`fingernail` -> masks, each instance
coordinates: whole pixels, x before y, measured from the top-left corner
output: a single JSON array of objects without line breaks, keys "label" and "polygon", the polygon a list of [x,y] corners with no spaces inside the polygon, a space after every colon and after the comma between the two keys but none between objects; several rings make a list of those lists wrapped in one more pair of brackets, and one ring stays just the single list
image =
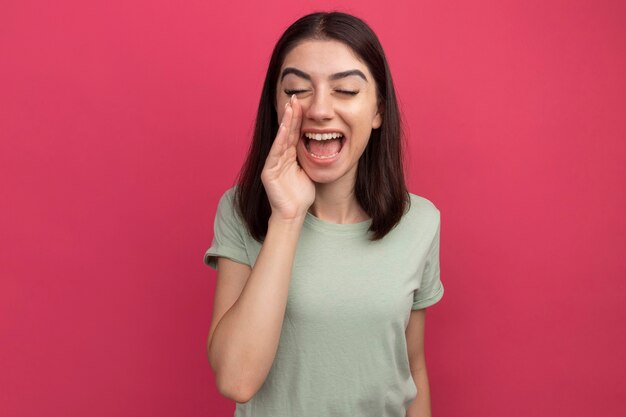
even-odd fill
[{"label": "fingernail", "polygon": [[294,94],[293,93],[290,99],[290,102],[293,103],[295,99],[296,95]]}]

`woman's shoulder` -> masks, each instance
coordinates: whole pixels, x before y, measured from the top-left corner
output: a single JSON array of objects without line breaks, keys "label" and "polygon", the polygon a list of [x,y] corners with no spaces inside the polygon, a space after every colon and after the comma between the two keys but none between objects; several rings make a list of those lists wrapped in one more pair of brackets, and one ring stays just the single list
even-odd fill
[{"label": "woman's shoulder", "polygon": [[236,185],[225,190],[220,197],[218,202],[217,209],[217,216],[224,218],[232,218],[241,223],[241,217],[236,207],[235,197],[236,189]]},{"label": "woman's shoulder", "polygon": [[234,185],[222,192],[222,193],[219,199],[219,203],[220,205],[233,207],[234,206],[235,196],[237,185]]},{"label": "woman's shoulder", "polygon": [[432,223],[438,224],[440,220],[440,210],[432,201],[422,196],[409,192],[410,204],[406,214],[407,220],[417,220],[421,222]]},{"label": "woman's shoulder", "polygon": [[431,201],[425,197],[415,194],[409,192],[409,200],[410,204],[409,211],[415,211],[420,213],[420,215],[439,216],[439,208]]}]

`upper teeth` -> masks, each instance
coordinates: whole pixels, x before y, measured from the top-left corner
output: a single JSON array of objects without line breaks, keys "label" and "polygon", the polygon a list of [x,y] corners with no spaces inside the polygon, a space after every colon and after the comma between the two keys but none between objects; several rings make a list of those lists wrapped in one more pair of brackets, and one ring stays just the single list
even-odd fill
[{"label": "upper teeth", "polygon": [[305,133],[305,137],[309,139],[320,140],[326,140],[338,138],[343,136],[342,133],[336,132],[332,132],[334,133]]}]

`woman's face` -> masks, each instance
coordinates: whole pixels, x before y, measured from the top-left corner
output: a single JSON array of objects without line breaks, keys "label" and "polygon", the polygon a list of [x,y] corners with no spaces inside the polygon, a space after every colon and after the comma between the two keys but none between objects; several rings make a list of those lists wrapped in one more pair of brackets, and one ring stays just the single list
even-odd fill
[{"label": "woman's face", "polygon": [[358,161],[367,145],[372,130],[381,126],[382,119],[377,102],[377,88],[374,80],[367,67],[348,46],[338,41],[326,40],[308,40],[300,43],[286,55],[278,77],[276,101],[277,105],[278,121],[282,119],[284,107],[291,95],[295,94],[302,107],[301,138],[296,147],[298,162],[312,180],[317,183],[331,183],[339,181],[351,187],[355,184]]}]

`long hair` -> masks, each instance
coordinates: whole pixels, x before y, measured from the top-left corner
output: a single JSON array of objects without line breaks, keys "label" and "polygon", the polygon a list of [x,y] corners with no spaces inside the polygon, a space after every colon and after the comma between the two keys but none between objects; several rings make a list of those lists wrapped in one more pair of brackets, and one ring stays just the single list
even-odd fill
[{"label": "long hair", "polygon": [[403,137],[399,112],[392,79],[382,47],[376,35],[368,25],[357,17],[340,12],[320,13],[305,15],[291,25],[283,34],[275,46],[269,63],[259,103],[253,138],[246,160],[239,174],[235,197],[235,205],[253,238],[260,242],[266,237],[271,207],[261,179],[261,173],[278,129],[276,105],[276,88],[280,69],[286,55],[299,43],[306,40],[335,40],[343,43],[353,50],[367,66],[376,81],[378,106],[382,111],[382,123],[379,129],[373,129],[368,143],[358,162],[355,189],[355,197],[365,212],[372,218],[370,240],[379,240],[397,225],[410,204],[410,200],[404,179],[402,149]]}]

